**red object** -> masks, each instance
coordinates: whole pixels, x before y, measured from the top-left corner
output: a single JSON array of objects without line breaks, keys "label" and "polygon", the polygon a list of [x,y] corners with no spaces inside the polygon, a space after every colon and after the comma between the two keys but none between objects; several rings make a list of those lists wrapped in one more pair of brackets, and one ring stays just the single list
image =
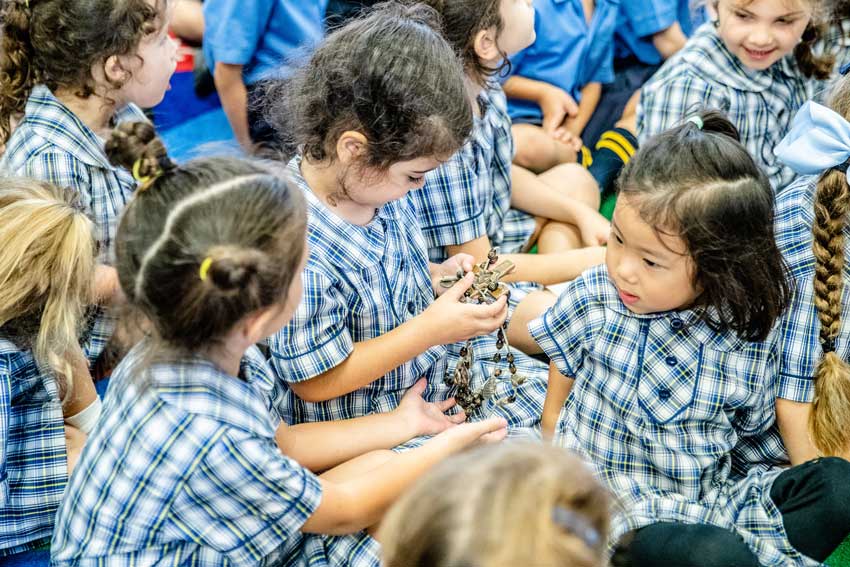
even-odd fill
[{"label": "red object", "polygon": [[192,72],[194,67],[194,52],[193,48],[185,43],[172,33],[170,31],[169,34],[174,40],[178,42],[178,58],[179,56],[177,67],[175,72],[177,73]]}]

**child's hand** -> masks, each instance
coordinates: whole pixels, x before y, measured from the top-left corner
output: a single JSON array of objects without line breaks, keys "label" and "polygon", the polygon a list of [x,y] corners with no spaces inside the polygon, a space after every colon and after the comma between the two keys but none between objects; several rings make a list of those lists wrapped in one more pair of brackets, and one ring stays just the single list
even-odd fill
[{"label": "child's hand", "polygon": [[464,423],[445,431],[437,436],[435,440],[441,439],[451,444],[456,450],[460,450],[474,444],[489,443],[493,443],[501,441],[507,436],[507,421],[503,418],[499,417],[495,417],[480,421]]},{"label": "child's hand", "polygon": [[422,398],[422,394],[425,390],[427,383],[426,379],[422,378],[406,392],[402,398],[398,407],[392,413],[398,417],[405,428],[409,427],[411,438],[423,435],[435,435],[466,421],[466,414],[461,410],[452,416],[444,413],[456,405],[454,398],[435,403],[427,402]]},{"label": "child's hand", "polygon": [[556,130],[560,128],[567,117],[577,115],[578,111],[578,106],[572,96],[564,90],[554,86],[551,86],[544,91],[539,100],[539,104],[543,115],[542,127],[545,132],[554,136]]},{"label": "child's hand", "polygon": [[587,206],[587,210],[580,213],[580,217],[578,223],[578,228],[580,232],[583,243],[587,246],[601,246],[606,244],[611,231],[610,222],[598,212]]},{"label": "child's hand", "polygon": [[579,152],[584,144],[580,137],[564,127],[558,127],[552,135],[553,138],[559,142],[567,146],[571,151]]},{"label": "child's hand", "polygon": [[440,278],[448,276],[455,276],[460,269],[465,273],[470,272],[473,268],[475,261],[473,255],[462,253],[458,253],[440,264],[431,264],[432,268],[431,273],[432,283],[435,293],[438,297],[444,293],[447,289],[440,284]]},{"label": "child's hand", "polygon": [[70,476],[79,458],[81,452],[87,440],[87,435],[73,426],[65,425],[66,452],[68,475]]},{"label": "child's hand", "polygon": [[507,297],[503,296],[490,305],[468,304],[459,301],[474,280],[474,275],[469,273],[450,288],[420,315],[423,319],[423,332],[427,332],[432,339],[432,344],[450,344],[466,340],[473,337],[493,332],[503,324],[508,314]]}]

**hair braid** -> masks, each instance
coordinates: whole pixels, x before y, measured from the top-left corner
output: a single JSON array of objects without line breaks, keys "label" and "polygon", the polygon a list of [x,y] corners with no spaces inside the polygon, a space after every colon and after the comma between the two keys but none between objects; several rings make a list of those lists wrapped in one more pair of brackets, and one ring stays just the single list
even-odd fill
[{"label": "hair braid", "polygon": [[842,456],[847,455],[850,448],[850,367],[834,351],[834,342],[840,332],[843,283],[844,251],[844,229],[850,201],[850,188],[844,173],[830,169],[818,180],[815,207],[815,220],[813,228],[813,250],[815,259],[814,302],[820,324],[820,339],[824,349],[824,355],[817,367],[815,378],[815,394],[809,427],[813,443],[821,454]]}]

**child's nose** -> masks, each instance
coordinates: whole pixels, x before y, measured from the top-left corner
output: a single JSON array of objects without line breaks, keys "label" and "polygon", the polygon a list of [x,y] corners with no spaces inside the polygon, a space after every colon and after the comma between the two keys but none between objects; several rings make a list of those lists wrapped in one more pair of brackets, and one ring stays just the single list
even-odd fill
[{"label": "child's nose", "polygon": [[754,46],[766,46],[770,44],[772,40],[772,34],[770,33],[769,26],[765,25],[756,25],[751,31],[749,35],[750,43]]}]

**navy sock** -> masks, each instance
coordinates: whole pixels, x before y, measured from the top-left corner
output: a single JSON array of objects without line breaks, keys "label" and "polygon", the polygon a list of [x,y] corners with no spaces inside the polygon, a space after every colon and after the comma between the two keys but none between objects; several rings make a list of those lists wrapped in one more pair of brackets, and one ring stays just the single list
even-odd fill
[{"label": "navy sock", "polygon": [[614,182],[625,164],[629,161],[634,154],[638,145],[636,137],[627,130],[622,128],[615,128],[602,134],[594,149],[591,153],[589,166],[584,156],[588,153],[586,148],[582,148],[582,162],[597,182],[602,194],[606,194],[613,190]]}]

